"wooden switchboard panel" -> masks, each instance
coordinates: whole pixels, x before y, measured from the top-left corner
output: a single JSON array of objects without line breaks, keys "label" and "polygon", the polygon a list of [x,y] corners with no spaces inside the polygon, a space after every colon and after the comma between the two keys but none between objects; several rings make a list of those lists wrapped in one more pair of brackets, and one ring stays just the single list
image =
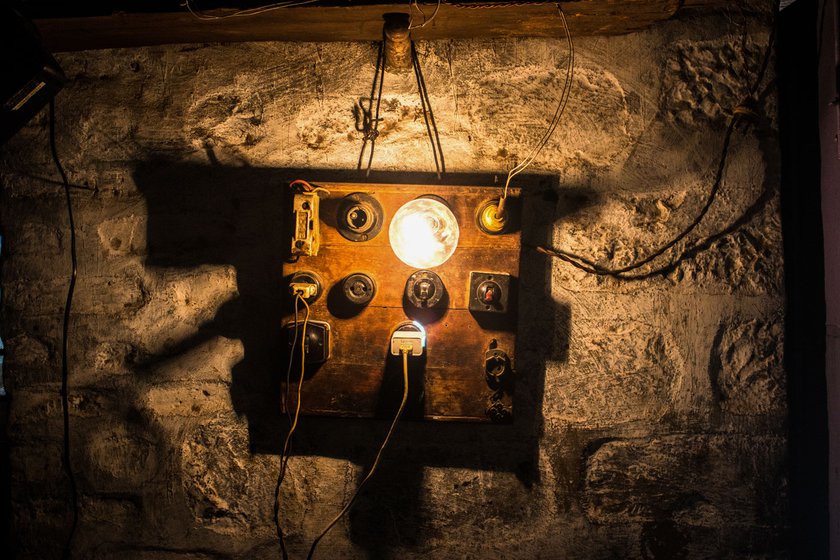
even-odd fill
[{"label": "wooden switchboard panel", "polygon": [[[323,284],[323,294],[311,304],[310,320],[327,322],[330,327],[330,358],[322,364],[306,366],[301,397],[301,414],[355,417],[373,417],[393,414],[402,393],[401,360],[389,355],[389,339],[396,326],[407,320],[415,320],[425,327],[427,346],[424,356],[410,359],[410,398],[406,414],[410,417],[438,420],[504,422],[512,420],[512,399],[515,377],[515,347],[520,249],[520,190],[511,188],[508,197],[509,225],[505,233],[490,236],[477,228],[476,211],[483,202],[500,197],[500,187],[439,186],[384,184],[317,183],[329,192],[319,191],[320,248],[316,256],[301,256],[284,264],[283,274],[287,282],[295,272],[315,272]],[[461,235],[455,253],[442,265],[429,269],[440,275],[448,296],[439,309],[417,309],[404,298],[406,280],[418,270],[402,262],[391,248],[388,229],[393,216],[402,205],[423,195],[433,195],[445,201],[457,219]],[[384,215],[381,231],[371,239],[356,242],[346,238],[338,231],[339,213],[346,196],[363,192],[380,202]],[[469,310],[471,272],[510,275],[509,309],[504,313],[477,313]],[[341,287],[343,279],[354,273],[364,273],[376,282],[376,295],[364,308],[347,307]],[[487,350],[494,347],[510,356],[511,370],[500,380],[486,374]],[[299,363],[293,368],[290,406],[294,407]],[[285,325],[294,321],[293,300],[291,296],[282,321]]]}]

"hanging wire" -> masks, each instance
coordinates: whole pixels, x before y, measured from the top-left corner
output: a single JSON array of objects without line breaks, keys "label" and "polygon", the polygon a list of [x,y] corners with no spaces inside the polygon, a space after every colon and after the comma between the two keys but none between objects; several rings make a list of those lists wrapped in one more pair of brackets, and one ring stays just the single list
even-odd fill
[{"label": "hanging wire", "polygon": [[[740,104],[733,109],[724,137],[720,156],[713,183],[703,207],[690,224],[672,239],[645,257],[628,265],[617,268],[609,268],[598,264],[592,260],[562,249],[550,248],[539,246],[532,247],[536,251],[562,260],[581,270],[594,275],[607,276],[628,280],[646,278],[656,271],[627,276],[627,273],[642,267],[651,262],[673,247],[695,229],[706,215],[716,198],[721,187],[733,133],[742,119],[757,116],[758,90],[764,79],[775,41],[776,28],[775,21],[770,33],[761,64],[754,80],[748,89],[749,94]],[[668,270],[698,247],[702,246],[706,242],[697,242],[683,251],[666,265],[657,270],[664,271]],[[775,13],[778,21],[778,6],[776,6]],[[709,239],[717,237],[713,235]]]},{"label": "hanging wire", "polygon": [[[285,545],[285,541],[280,518],[280,492],[287,470],[287,466],[291,451],[292,438],[298,424],[301,406],[301,396],[305,370],[305,360],[306,348],[305,339],[310,313],[310,307],[302,296],[298,293],[295,298],[295,318],[294,327],[295,333],[289,356],[289,365],[287,371],[285,394],[283,398],[286,408],[286,412],[290,422],[289,430],[285,439],[280,458],[280,468],[275,489],[274,514],[275,526],[283,560],[288,560],[288,553]],[[292,365],[294,358],[295,344],[298,339],[298,303],[302,303],[306,310],[300,335],[300,375],[297,386],[295,410],[294,415],[290,416],[288,406],[288,389],[291,382],[290,375]]]},{"label": "hanging wire", "polygon": [[[378,43],[378,50],[376,66],[370,94],[368,98],[368,109],[363,108],[360,101],[359,107],[362,114],[361,132],[363,132],[363,141],[357,164],[357,169],[361,170],[366,148],[370,144],[369,155],[366,170],[366,177],[370,174],[375,147],[375,143],[379,134],[378,129],[380,119],[379,115],[382,95],[385,70],[385,59],[384,40]],[[361,129],[357,123],[357,130]]]},{"label": "hanging wire", "polygon": [[241,17],[257,15],[278,9],[295,7],[313,3],[320,0],[291,0],[283,2],[279,2],[253,8],[238,10],[232,13],[221,15],[209,14],[194,6],[192,0],[183,0],[181,6],[186,7],[191,14],[197,19],[204,21],[208,21],[226,19],[234,17]]},{"label": "hanging wire", "polygon": [[69,326],[78,268],[76,244],[76,232],[70,193],[70,185],[57,153],[55,134],[56,117],[55,102],[51,99],[49,105],[49,137],[50,149],[53,161],[62,181],[64,188],[70,232],[70,248],[71,268],[65,305],[64,310],[62,332],[61,397],[63,424],[63,466],[71,488],[72,522],[70,531],[64,545],[62,557],[68,560],[71,556],[72,542],[77,528],[79,515],[78,496],[77,484],[71,463],[71,448],[68,393],[69,377],[68,343],[69,337]]},{"label": "hanging wire", "polygon": [[562,21],[566,36],[569,52],[565,78],[559,103],[545,133],[531,151],[526,158],[509,170],[505,183],[504,190],[497,209],[497,217],[502,217],[510,183],[513,178],[530,166],[548,142],[558,125],[567,105],[571,90],[574,67],[575,50],[572,38],[565,15],[561,7],[557,4],[558,13]]},{"label": "hanging wire", "polygon": [[423,11],[420,7],[417,0],[410,0],[409,5],[409,12],[411,13],[412,6],[420,13],[423,18],[423,23],[419,25],[412,25],[413,17],[414,16],[410,16],[409,24],[408,29],[410,30],[423,28],[429,23],[433,21],[437,15],[441,5],[441,0],[438,0],[435,8],[433,13],[428,19]]},{"label": "hanging wire", "polygon": [[416,48],[414,41],[411,41],[411,56],[421,102],[425,124],[430,142],[435,163],[437,178],[440,179],[442,173],[445,173],[445,163],[438,130],[434,116]]},{"label": "hanging wire", "polygon": [[307,560],[312,560],[317,546],[320,541],[332,528],[351,508],[365,486],[374,474],[379,464],[381,457],[391,438],[407,404],[409,390],[408,369],[408,357],[411,350],[410,346],[407,348],[401,348],[400,353],[402,358],[403,374],[403,394],[401,402],[388,431],[382,443],[379,448],[372,464],[367,474],[362,480],[351,498],[342,509],[314,540],[307,556]]}]

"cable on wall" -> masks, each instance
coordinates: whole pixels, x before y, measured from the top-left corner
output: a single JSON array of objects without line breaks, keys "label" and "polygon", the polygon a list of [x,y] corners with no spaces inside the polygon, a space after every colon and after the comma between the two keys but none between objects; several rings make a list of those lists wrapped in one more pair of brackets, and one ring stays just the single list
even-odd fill
[{"label": "cable on wall", "polygon": [[69,376],[68,351],[69,325],[78,268],[76,245],[76,236],[69,182],[62,166],[56,149],[55,132],[56,119],[55,102],[51,99],[49,105],[49,140],[52,159],[61,178],[64,188],[70,232],[70,246],[71,268],[63,318],[62,337],[61,392],[60,390],[63,419],[63,466],[70,485],[72,510],[72,523],[69,535],[63,549],[63,558],[70,558],[72,542],[78,523],[79,514],[77,485],[71,464],[71,447],[69,417],[68,386]]},{"label": "cable on wall", "polygon": [[443,172],[445,174],[445,163],[438,130],[431,105],[422,70],[414,41],[411,41],[411,57],[417,83],[418,91],[420,95],[422,109],[428,137],[430,141],[438,180]]},{"label": "cable on wall", "polygon": [[424,27],[435,19],[439,11],[441,4],[441,0],[438,0],[435,8],[431,16],[427,17],[426,15],[420,7],[417,0],[409,0],[409,12],[411,13],[412,6],[420,13],[424,23],[417,25],[413,25],[413,17],[410,18],[408,29],[410,30],[423,28]]},{"label": "cable on wall", "polygon": [[[611,268],[603,266],[590,259],[562,249],[539,246],[531,247],[536,251],[559,259],[589,274],[611,277],[628,280],[644,278],[650,276],[651,272],[630,275],[626,274],[638,269],[650,263],[680,242],[696,228],[706,215],[716,199],[721,187],[733,134],[742,120],[758,116],[756,108],[758,89],[763,81],[769,62],[775,40],[775,22],[770,33],[761,64],[754,80],[748,89],[748,95],[740,104],[733,109],[724,137],[720,156],[711,189],[702,208],[689,225],[673,238],[643,258],[623,267]],[[699,246],[704,245],[707,241],[700,241],[688,247],[674,259],[658,270],[663,271],[669,270]],[[709,239],[717,237],[713,235]]]},{"label": "cable on wall", "polygon": [[523,160],[508,171],[503,193],[498,205],[496,215],[500,218],[504,216],[504,209],[510,183],[513,178],[530,166],[551,138],[565,110],[570,95],[574,70],[574,60],[575,54],[574,45],[565,15],[559,3],[557,3],[557,10],[562,21],[566,36],[569,52],[565,78],[561,92],[560,100],[553,116],[544,134],[531,151]]},{"label": "cable on wall", "polygon": [[411,344],[406,347],[401,347],[400,352],[402,360],[403,378],[403,394],[401,402],[388,431],[376,454],[373,462],[368,472],[361,482],[352,496],[342,509],[314,540],[307,556],[307,560],[312,560],[317,546],[321,540],[332,528],[351,508],[367,483],[373,476],[379,463],[384,450],[387,446],[404,411],[408,398],[409,387],[408,378],[408,357],[411,352]]},{"label": "cable on wall", "polygon": [[385,46],[383,40],[379,45],[374,77],[368,102],[368,107],[364,108],[360,101],[359,108],[361,115],[356,116],[357,122],[356,127],[357,131],[363,132],[363,142],[356,168],[361,171],[366,148],[370,146],[366,170],[366,177],[370,174],[378,132],[380,108],[382,95],[385,69]]},{"label": "cable on wall", "polygon": [[[290,350],[285,389],[283,400],[287,415],[290,420],[290,427],[284,442],[280,458],[280,468],[275,489],[274,514],[275,526],[283,560],[288,560],[288,554],[285,544],[284,536],[279,516],[280,512],[280,492],[287,470],[287,466],[291,451],[292,438],[298,424],[301,406],[301,395],[304,378],[306,346],[305,339],[310,313],[310,307],[299,292],[295,297],[295,311],[294,334],[292,346]],[[298,303],[302,303],[305,309],[305,313],[300,336],[301,362],[300,373],[296,393],[296,400],[294,416],[290,415],[288,405],[288,389],[291,383],[290,374],[294,357],[295,348],[298,338],[298,313],[299,307]]]}]

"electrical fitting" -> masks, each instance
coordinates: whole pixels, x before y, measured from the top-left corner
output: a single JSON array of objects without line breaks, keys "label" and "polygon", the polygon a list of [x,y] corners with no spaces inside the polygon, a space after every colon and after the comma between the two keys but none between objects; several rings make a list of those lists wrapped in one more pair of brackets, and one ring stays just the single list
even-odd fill
[{"label": "electrical fitting", "polygon": [[323,282],[319,275],[313,271],[308,271],[307,270],[294,272],[288,280],[288,286],[289,292],[293,298],[300,296],[309,304],[314,303],[321,295],[323,291]]},{"label": "electrical fitting", "polygon": [[486,234],[494,235],[503,233],[507,225],[507,215],[504,207],[506,199],[504,197],[498,200],[489,200],[483,203],[479,208],[477,214],[477,223],[480,229]]},{"label": "electrical fitting", "polygon": [[292,256],[317,256],[320,246],[319,211],[319,200],[318,191],[327,191],[319,187],[313,187],[304,181],[296,181],[291,184],[297,186],[306,185],[301,192],[294,192],[292,200],[293,217],[291,245],[290,250]]},{"label": "electrical fitting", "polygon": [[304,299],[309,299],[315,296],[318,292],[318,287],[316,284],[306,283],[300,283],[294,282],[289,284],[290,293],[294,296],[300,295]]},{"label": "electrical fitting", "polygon": [[390,351],[391,355],[398,356],[405,352],[410,356],[418,357],[424,353],[426,344],[426,338],[425,331],[422,326],[415,322],[411,321],[399,324],[392,334],[390,342]]}]

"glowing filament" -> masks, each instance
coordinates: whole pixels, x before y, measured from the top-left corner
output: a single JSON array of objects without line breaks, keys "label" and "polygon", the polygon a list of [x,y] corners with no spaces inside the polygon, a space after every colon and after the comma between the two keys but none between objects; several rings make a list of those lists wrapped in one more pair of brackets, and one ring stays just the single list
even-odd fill
[{"label": "glowing filament", "polygon": [[404,204],[394,216],[390,224],[389,233],[391,246],[398,258],[408,265],[417,268],[431,268],[442,264],[449,259],[456,249],[459,237],[459,228],[455,216],[443,202],[428,198],[420,198]]}]

